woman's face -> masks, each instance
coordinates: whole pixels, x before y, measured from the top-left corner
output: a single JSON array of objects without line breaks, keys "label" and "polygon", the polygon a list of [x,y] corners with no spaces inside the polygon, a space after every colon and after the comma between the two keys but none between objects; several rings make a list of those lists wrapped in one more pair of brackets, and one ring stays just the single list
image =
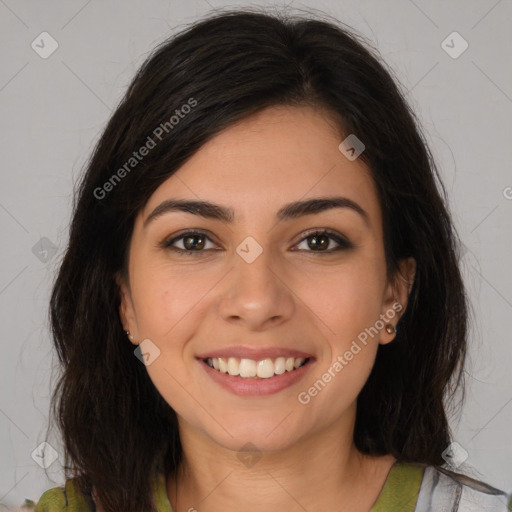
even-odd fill
[{"label": "woman's face", "polygon": [[[360,159],[350,160],[338,148],[343,139],[325,115],[308,107],[271,107],[223,131],[205,145],[156,190],[136,219],[130,246],[129,284],[121,282],[122,300],[120,311],[124,327],[129,330],[145,355],[147,371],[158,391],[177,413],[181,428],[187,428],[225,447],[237,451],[249,441],[261,451],[283,449],[329,428],[353,426],[356,398],[371,371],[379,343],[388,343],[395,337],[383,328],[388,322],[395,326],[406,302],[409,288],[403,279],[387,282],[380,206],[371,174]],[[212,202],[216,207],[171,208],[169,201]],[[336,199],[331,203],[310,203],[318,199]],[[290,370],[305,359],[305,366]],[[412,263],[403,271],[414,272]],[[326,229],[330,233],[313,235]]]}]

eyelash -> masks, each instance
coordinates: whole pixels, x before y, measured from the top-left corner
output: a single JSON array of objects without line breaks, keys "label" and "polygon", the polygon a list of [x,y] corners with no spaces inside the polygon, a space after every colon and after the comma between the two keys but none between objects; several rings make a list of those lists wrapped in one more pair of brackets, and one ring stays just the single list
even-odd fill
[{"label": "eyelash", "polygon": [[[337,243],[338,247],[332,249],[316,251],[312,250],[304,251],[320,255],[331,254],[335,252],[354,248],[354,245],[347,239],[333,231],[326,229],[317,229],[307,233],[296,245],[298,245],[310,238],[316,236],[326,236]],[[201,235],[211,242],[213,242],[204,231],[197,230],[189,230],[176,237],[162,241],[159,245],[162,248],[170,250],[184,256],[198,256],[212,249],[188,250],[179,248],[172,246],[175,242],[194,235]]]}]

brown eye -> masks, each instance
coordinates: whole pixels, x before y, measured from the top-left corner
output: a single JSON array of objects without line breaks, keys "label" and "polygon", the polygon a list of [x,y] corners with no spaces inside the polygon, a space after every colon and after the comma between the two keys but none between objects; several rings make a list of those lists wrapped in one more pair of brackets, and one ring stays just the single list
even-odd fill
[{"label": "brown eye", "polygon": [[[307,252],[330,253],[341,250],[353,248],[353,244],[343,237],[335,233],[325,230],[319,230],[311,233],[304,237],[297,246],[298,250],[303,250]],[[299,248],[305,243],[306,247]]]},{"label": "brown eye", "polygon": [[[190,255],[198,255],[208,250],[214,249],[216,246],[205,233],[198,231],[192,231],[181,234],[181,235],[165,241],[160,244],[163,248],[175,251],[178,253]],[[207,247],[209,242],[212,246]]]},{"label": "brown eye", "polygon": [[326,235],[322,234],[320,235],[314,235],[310,236],[307,238],[308,242],[308,246],[313,250],[320,250],[327,249],[329,245],[330,237]]},{"label": "brown eye", "polygon": [[193,234],[189,236],[182,237],[184,246],[186,250],[203,249],[205,245],[205,241],[206,237],[201,234]]}]

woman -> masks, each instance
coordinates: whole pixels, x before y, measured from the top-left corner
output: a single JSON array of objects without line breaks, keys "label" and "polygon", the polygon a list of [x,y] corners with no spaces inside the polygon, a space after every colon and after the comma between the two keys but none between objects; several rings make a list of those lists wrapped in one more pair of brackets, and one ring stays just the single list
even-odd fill
[{"label": "woman", "polygon": [[351,31],[330,22],[235,10],[209,17],[161,45],[140,69],[102,135],[78,190],[67,250],[51,298],[52,329],[63,372],[54,396],[55,413],[65,441],[67,472],[66,486],[46,491],[36,510],[102,511],[333,510],[360,511],[507,510],[506,494],[442,467],[453,449],[446,413],[450,398],[461,387],[467,336],[467,303],[458,263],[458,242],[435,166],[414,117],[386,67]]}]

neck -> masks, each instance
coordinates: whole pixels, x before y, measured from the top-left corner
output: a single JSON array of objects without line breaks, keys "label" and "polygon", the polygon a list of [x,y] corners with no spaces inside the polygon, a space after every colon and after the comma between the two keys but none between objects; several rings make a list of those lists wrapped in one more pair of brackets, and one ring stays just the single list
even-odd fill
[{"label": "neck", "polygon": [[284,450],[257,454],[262,457],[243,464],[237,456],[237,452],[221,446],[194,429],[186,428],[181,433],[183,456],[179,471],[169,477],[167,489],[173,512],[197,511],[204,512],[224,512],[226,508],[245,511],[278,510],[296,511],[330,509],[355,512],[368,512],[376,500],[395,460],[392,456],[372,457],[361,454],[353,444],[351,431],[346,436],[340,435],[339,424],[329,430],[319,433]]}]

